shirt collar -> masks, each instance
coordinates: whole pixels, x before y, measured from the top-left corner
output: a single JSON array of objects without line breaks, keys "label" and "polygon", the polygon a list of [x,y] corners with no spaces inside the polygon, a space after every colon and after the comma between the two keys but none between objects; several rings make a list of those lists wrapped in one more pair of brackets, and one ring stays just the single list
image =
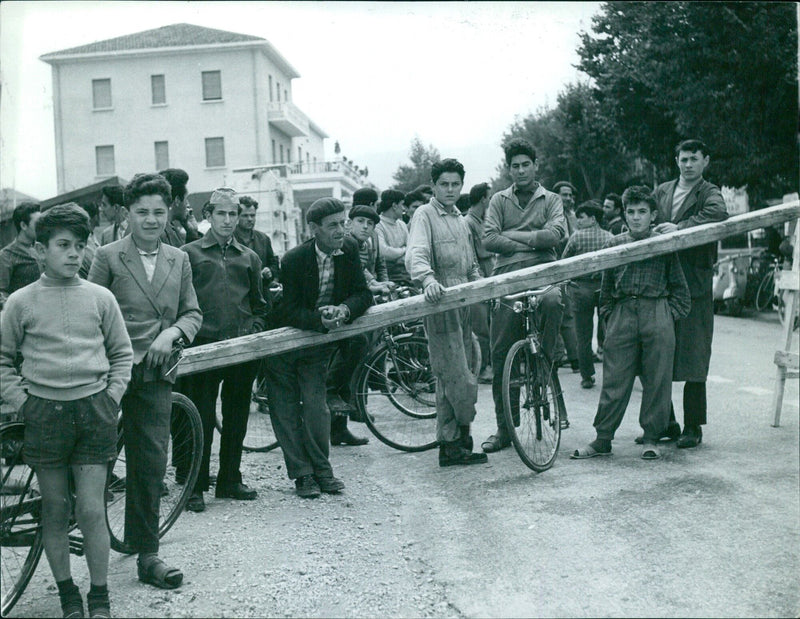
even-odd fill
[{"label": "shirt collar", "polygon": [[201,247],[205,249],[217,245],[222,249],[233,247],[242,253],[242,247],[235,237],[235,234],[230,237],[229,242],[225,246],[221,246],[217,240],[217,238],[210,229],[201,239]]},{"label": "shirt collar", "polygon": [[140,256],[156,256],[159,252],[161,247],[161,243],[160,238],[157,243],[157,247],[155,251],[149,252],[141,249],[132,241],[137,251]]},{"label": "shirt collar", "polygon": [[314,244],[315,250],[318,260],[324,260],[330,256],[337,256],[345,254],[341,249],[336,249],[329,254],[326,253],[321,250],[315,240]]},{"label": "shirt collar", "polygon": [[442,204],[434,197],[432,197],[430,202],[436,209],[439,214],[443,216],[446,215],[453,215],[460,216],[460,212],[456,208],[455,206],[450,207],[450,209]]}]

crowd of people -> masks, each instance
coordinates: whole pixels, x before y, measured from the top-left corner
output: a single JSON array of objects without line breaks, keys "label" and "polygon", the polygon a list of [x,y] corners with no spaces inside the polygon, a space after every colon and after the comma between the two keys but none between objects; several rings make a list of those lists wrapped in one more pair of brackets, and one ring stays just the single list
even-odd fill
[{"label": "crowd of people", "polygon": [[[351,207],[334,198],[318,199],[305,214],[312,237],[278,259],[267,236],[254,228],[258,202],[225,187],[214,190],[198,223],[187,199],[187,173],[176,169],[136,175],[126,187],[105,187],[99,205],[57,205],[42,212],[36,203],[20,204],[12,214],[18,237],[0,252],[0,376],[3,400],[25,421],[24,458],[37,474],[42,500],[44,549],[58,587],[64,617],[83,617],[83,599],[70,574],[68,536],[68,470],[75,476],[77,522],[84,535],[91,582],[87,600],[90,617],[110,616],[107,582],[109,540],[103,511],[108,462],[116,457],[117,413],[121,407],[127,454],[125,541],[136,551],[139,580],[164,589],[181,586],[183,573],[159,557],[158,517],[170,430],[172,388],[190,396],[201,416],[205,436],[200,473],[186,509],[204,511],[204,494],[214,484],[216,498],[253,501],[258,493],[242,479],[241,460],[253,384],[259,372],[266,386],[271,421],[298,496],[308,498],[341,492],[346,484],[334,475],[329,446],[367,444],[348,429],[348,420],[362,421],[353,404],[351,378],[375,338],[370,333],[177,379],[174,370],[182,349],[285,326],[325,333],[342,328],[363,315],[376,296],[407,285],[435,306],[452,286],[635,241],[728,217],[719,189],[702,178],[709,161],[708,148],[698,140],[684,140],[675,149],[679,177],[654,189],[638,186],[575,206],[577,189],[565,180],[548,190],[537,179],[537,154],[529,142],[514,138],[504,148],[510,187],[492,194],[489,183],[479,183],[462,195],[465,167],[453,158],[433,164],[430,183],[411,192],[356,190]],[[594,424],[598,438],[572,454],[575,460],[608,455],[638,374],[642,383],[642,459],[658,459],[660,439],[677,439],[679,448],[699,445],[707,412],[706,385],[713,329],[712,278],[716,247],[713,243],[574,278],[543,295],[538,313],[544,353],[557,364],[580,372],[583,389],[595,387],[595,362],[603,361],[603,382]],[[510,346],[525,335],[523,318],[504,303],[484,302],[425,316],[424,325],[436,387],[436,412],[440,467],[479,464],[511,444],[501,391],[503,365]],[[472,433],[479,383],[491,384],[497,427],[475,452]],[[216,483],[210,469],[212,438],[218,398],[223,418]],[[671,382],[684,382],[682,431],[671,403]],[[473,338],[481,346],[481,367],[469,367]],[[598,349],[592,350],[596,312]],[[96,227],[101,216],[110,226]]]}]

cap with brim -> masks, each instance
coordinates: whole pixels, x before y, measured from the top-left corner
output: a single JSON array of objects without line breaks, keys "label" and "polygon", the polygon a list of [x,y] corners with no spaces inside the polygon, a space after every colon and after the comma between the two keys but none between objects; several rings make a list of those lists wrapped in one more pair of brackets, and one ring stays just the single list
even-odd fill
[{"label": "cap with brim", "polygon": [[234,206],[238,208],[239,204],[236,192],[230,188],[217,188],[212,194],[209,200],[209,204],[216,206]]},{"label": "cap with brim", "polygon": [[357,217],[364,217],[372,220],[376,224],[380,221],[380,217],[374,208],[364,205],[358,205],[351,208],[348,216],[351,220]]}]

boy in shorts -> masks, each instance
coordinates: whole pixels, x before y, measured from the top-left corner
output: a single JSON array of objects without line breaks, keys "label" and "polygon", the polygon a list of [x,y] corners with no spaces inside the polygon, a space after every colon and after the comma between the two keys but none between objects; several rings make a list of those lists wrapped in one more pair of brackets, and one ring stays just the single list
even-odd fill
[{"label": "boy in shorts", "polygon": [[[43,546],[57,585],[64,617],[83,617],[83,602],[78,588],[71,579],[68,531],[71,504],[68,475],[71,470],[75,484],[75,517],[83,535],[91,585],[87,600],[90,617],[110,617],[107,581],[109,538],[105,520],[105,491],[108,463],[116,457],[117,413],[131,373],[133,352],[119,307],[110,290],[77,277],[90,231],[88,214],[76,205],[60,205],[45,212],[37,222],[35,248],[44,265],[44,274],[36,281],[10,295],[0,318],[0,384],[3,398],[18,410],[25,423],[24,458],[36,473],[42,500]],[[24,359],[19,370],[15,368],[14,359],[19,351]]]},{"label": "boy in shorts", "polygon": [[[658,459],[660,455],[657,443],[669,420],[671,395],[672,363],[675,346],[675,332],[674,321],[688,314],[691,301],[688,287],[676,253],[660,255],[607,270],[603,272],[598,313],[606,323],[606,336],[604,348],[602,390],[594,422],[597,438],[585,447],[574,451],[570,458],[583,459],[611,454],[611,443],[627,408],[636,376],[640,376],[643,389],[639,420],[644,432],[642,458],[648,460]],[[651,228],[657,213],[657,203],[650,189],[643,186],[633,186],[625,190],[622,199],[629,232],[612,237],[604,247],[612,247],[648,238],[653,235]]]}]

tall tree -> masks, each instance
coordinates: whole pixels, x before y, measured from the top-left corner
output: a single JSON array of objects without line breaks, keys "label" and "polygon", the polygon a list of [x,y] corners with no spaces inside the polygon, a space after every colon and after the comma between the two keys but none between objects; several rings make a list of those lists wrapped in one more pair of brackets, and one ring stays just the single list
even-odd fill
[{"label": "tall tree", "polygon": [[592,33],[581,33],[579,68],[592,78],[597,88],[597,98],[613,114],[627,148],[641,154],[656,165],[661,181],[676,174],[672,148],[681,139],[696,137],[706,141],[713,157],[708,176],[717,183],[738,186],[746,184],[756,204],[767,198],[798,189],[797,119],[798,115],[796,7],[794,3],[750,2],[607,2],[593,20]]},{"label": "tall tree", "polygon": [[411,191],[421,184],[431,184],[431,169],[433,164],[442,160],[439,152],[433,145],[425,146],[418,136],[412,140],[409,156],[412,165],[402,164],[392,176],[396,182],[393,188],[406,193]]}]

